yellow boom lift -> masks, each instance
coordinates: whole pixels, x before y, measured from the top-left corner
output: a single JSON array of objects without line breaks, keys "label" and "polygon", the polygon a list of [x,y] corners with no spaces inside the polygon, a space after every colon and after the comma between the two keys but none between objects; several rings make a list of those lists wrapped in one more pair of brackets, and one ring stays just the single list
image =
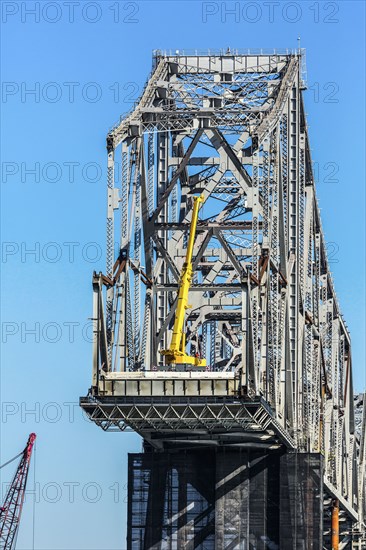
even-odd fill
[{"label": "yellow boom lift", "polygon": [[191,284],[193,272],[192,263],[192,257],[197,225],[199,208],[204,199],[202,195],[194,197],[194,203],[186,256],[182,271],[179,285],[178,300],[171,343],[169,349],[160,351],[165,358],[165,365],[192,365],[198,367],[206,367],[206,360],[201,358],[198,353],[194,356],[188,355],[185,350],[186,344],[186,335],[184,331],[185,315],[186,309],[191,307],[188,303],[188,295]]}]

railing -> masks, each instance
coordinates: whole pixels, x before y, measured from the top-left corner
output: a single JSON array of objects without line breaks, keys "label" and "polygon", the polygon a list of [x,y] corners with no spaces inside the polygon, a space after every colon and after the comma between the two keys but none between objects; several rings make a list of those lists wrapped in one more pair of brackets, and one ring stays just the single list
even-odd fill
[{"label": "railing", "polygon": [[190,56],[227,56],[270,55],[293,55],[300,56],[304,54],[305,51],[302,47],[300,51],[298,48],[292,49],[286,48],[280,49],[235,49],[228,48],[224,49],[214,49],[200,50],[188,49],[180,50],[182,49],[172,50],[153,50],[153,57],[155,58],[163,56],[171,57]]}]

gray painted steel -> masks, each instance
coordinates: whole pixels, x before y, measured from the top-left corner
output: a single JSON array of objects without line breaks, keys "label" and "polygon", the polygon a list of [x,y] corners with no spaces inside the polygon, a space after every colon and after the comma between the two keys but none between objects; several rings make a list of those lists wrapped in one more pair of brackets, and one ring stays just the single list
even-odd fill
[{"label": "gray painted steel", "polygon": [[[173,430],[181,440],[190,439],[179,431],[190,426],[192,439],[201,426],[205,439],[215,440],[214,430],[238,430],[237,418],[254,414],[247,403],[261,401],[256,421],[262,434],[270,434],[272,444],[283,444],[302,453],[321,453],[324,458],[324,479],[328,493],[339,498],[358,533],[364,529],[365,443],[365,414],[358,433],[355,428],[350,337],[340,310],[329,265],[316,195],[304,103],[304,50],[290,52],[154,53],[153,69],[138,103],[108,134],[108,193],[106,275],[94,274],[94,329],[92,390],[89,397],[81,400],[85,410],[103,429],[132,427],[156,446],[163,446]],[[195,380],[183,380],[172,371],[164,381],[159,374],[164,365],[159,351],[169,346],[177,299],[177,289],[185,253],[194,195],[203,194],[205,199],[198,224],[194,252],[194,278],[186,324],[188,353],[205,355],[211,374],[231,373],[233,379],[204,380],[202,373],[195,374]],[[228,400],[219,414],[208,401],[220,395]],[[241,423],[240,432],[244,438],[251,423]],[[178,405],[173,399],[183,399],[185,406]]]}]

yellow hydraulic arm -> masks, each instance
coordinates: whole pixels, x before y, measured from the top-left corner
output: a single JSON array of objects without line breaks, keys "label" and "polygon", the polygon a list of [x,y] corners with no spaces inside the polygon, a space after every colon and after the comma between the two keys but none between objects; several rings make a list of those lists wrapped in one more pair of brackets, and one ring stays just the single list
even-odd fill
[{"label": "yellow hydraulic arm", "polygon": [[185,353],[186,342],[186,336],[184,331],[185,313],[190,306],[188,304],[188,295],[191,283],[193,273],[192,264],[192,257],[199,211],[200,205],[204,200],[203,196],[194,196],[194,203],[188,243],[186,256],[182,271],[181,277],[179,285],[178,300],[172,338],[170,348],[166,350],[162,350],[161,354],[165,356],[165,362],[167,365],[174,364],[188,364],[201,367],[206,366],[206,360],[200,358],[198,354],[194,357]]}]

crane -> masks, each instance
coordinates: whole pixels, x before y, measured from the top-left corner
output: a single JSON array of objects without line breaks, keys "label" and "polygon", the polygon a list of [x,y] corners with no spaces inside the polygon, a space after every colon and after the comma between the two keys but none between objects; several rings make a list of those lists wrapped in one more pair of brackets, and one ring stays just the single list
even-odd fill
[{"label": "crane", "polygon": [[206,367],[206,360],[199,357],[199,355],[193,356],[186,354],[185,348],[186,346],[186,335],[184,331],[185,313],[190,306],[188,304],[188,295],[191,284],[193,271],[192,262],[193,250],[198,218],[198,214],[200,205],[204,200],[203,195],[193,197],[194,202],[187,249],[186,256],[181,275],[179,285],[177,306],[171,343],[169,348],[160,352],[165,358],[166,365],[176,365],[178,364],[191,365],[198,367]]},{"label": "crane", "polygon": [[30,462],[33,448],[36,437],[36,433],[30,433],[25,449],[13,459],[7,463],[11,462],[19,456],[21,456],[18,466],[11,484],[7,492],[4,503],[0,508],[0,548],[3,550],[14,550],[21,517]]}]

